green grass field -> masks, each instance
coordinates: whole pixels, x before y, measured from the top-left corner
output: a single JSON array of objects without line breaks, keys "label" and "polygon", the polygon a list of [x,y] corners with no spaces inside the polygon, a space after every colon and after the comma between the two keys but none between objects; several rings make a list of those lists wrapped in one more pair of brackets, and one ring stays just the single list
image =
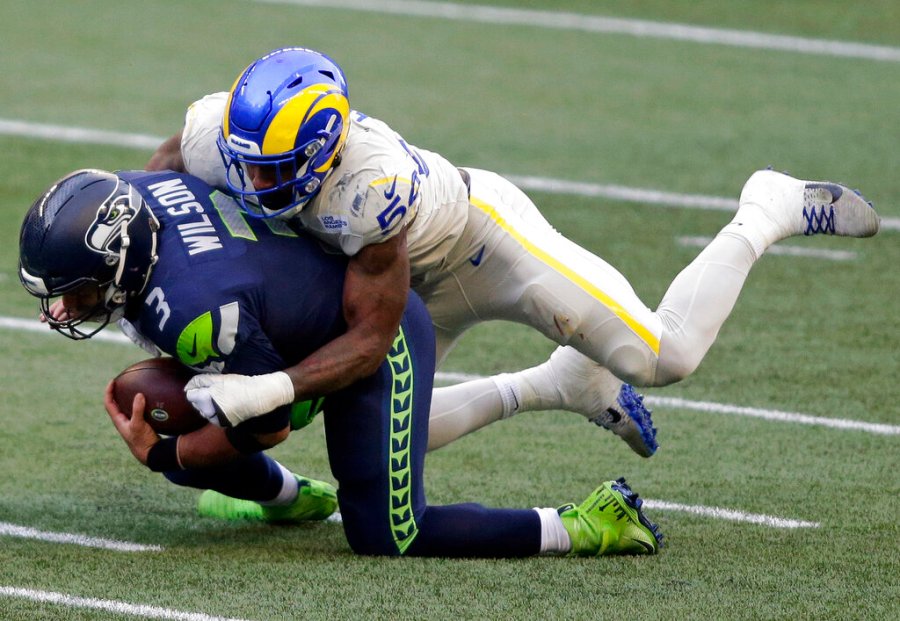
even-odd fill
[{"label": "green grass field", "polygon": [[[0,620],[207,619],[221,617],[260,621],[306,619],[896,619],[900,614],[900,319],[900,203],[900,62],[562,29],[250,1],[70,2],[5,0],[0,31],[0,120],[165,137],[179,129],[186,104],[208,92],[227,89],[248,61],[277,46],[299,44],[327,51],[346,68],[354,107],[389,122],[413,144],[439,151],[454,162],[508,174],[734,198],[753,170],[770,165],[802,177],[834,179],[863,189],[889,225],[873,240],[793,239],[778,246],[854,253],[849,260],[772,254],[760,261],[711,353],[693,376],[676,386],[649,390],[662,449],[651,460],[640,460],[615,437],[566,412],[526,414],[483,430],[429,456],[426,480],[431,503],[477,501],[490,506],[553,506],[583,498],[601,481],[624,475],[657,509],[647,509],[668,537],[659,557],[477,561],[360,558],[352,555],[338,523],[295,528],[226,524],[195,516],[195,492],[173,486],[135,463],[102,410],[102,388],[120,369],[146,356],[137,348],[104,340],[81,344],[21,327],[36,316],[36,305],[18,283],[16,263],[20,217],[44,186],[76,167],[141,168],[151,150],[3,133],[0,187],[0,563]],[[651,307],[698,249],[678,242],[681,237],[712,237],[731,217],[724,212],[533,191],[529,192],[555,227],[620,268]],[[496,0],[494,6],[691,24],[900,48],[900,10],[895,2],[618,2],[611,0]],[[518,326],[489,323],[467,334],[442,370],[485,375],[543,361],[554,345]],[[320,420],[272,452],[282,463],[306,475],[330,480]],[[23,529],[160,546],[161,550],[129,552],[23,537]],[[724,405],[884,426],[847,428],[722,413]],[[818,524],[797,528],[746,521],[755,514]],[[700,506],[729,509],[741,520],[689,511]],[[720,405],[708,412],[695,405],[702,401]]]}]

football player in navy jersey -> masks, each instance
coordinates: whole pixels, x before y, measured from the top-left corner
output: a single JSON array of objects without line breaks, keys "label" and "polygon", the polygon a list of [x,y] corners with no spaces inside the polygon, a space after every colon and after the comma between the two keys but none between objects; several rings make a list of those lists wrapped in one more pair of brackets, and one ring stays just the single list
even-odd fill
[{"label": "football player in navy jersey", "polygon": [[[347,330],[341,299],[347,258],[323,252],[315,240],[298,234],[283,223],[246,218],[234,199],[217,192],[198,179],[183,174],[79,170],[56,182],[36,200],[25,216],[20,237],[20,279],[27,290],[41,300],[42,315],[51,327],[75,339],[88,338],[115,319],[146,348],[156,347],[199,372],[249,375],[277,390],[279,369],[295,364]],[[656,553],[662,536],[641,511],[641,501],[622,479],[601,484],[582,505],[532,509],[491,509],[475,504],[429,506],[424,496],[423,475],[435,359],[435,340],[430,318],[417,294],[410,293],[387,355],[373,373],[327,395],[323,409],[328,453],[347,539],[356,553],[379,555],[514,557],[541,553],[583,555]],[[291,430],[291,408],[285,405],[271,407],[266,413],[231,425],[223,417],[194,432],[161,439],[143,419],[144,399],[136,396],[130,417],[115,404],[110,383],[105,398],[106,410],[136,459],[176,484],[201,488],[200,513],[231,519],[250,517],[272,521],[324,517],[335,508],[331,487],[294,476],[263,452],[284,440]]]}]

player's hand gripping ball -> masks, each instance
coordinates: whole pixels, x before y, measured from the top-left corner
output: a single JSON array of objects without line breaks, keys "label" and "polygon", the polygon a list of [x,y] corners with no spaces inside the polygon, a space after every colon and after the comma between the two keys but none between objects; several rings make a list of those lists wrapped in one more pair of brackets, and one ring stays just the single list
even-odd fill
[{"label": "player's hand gripping ball", "polygon": [[114,397],[121,411],[130,417],[134,396],[138,393],[144,394],[146,401],[144,418],[157,433],[164,435],[178,435],[185,434],[200,428],[207,422],[185,397],[184,386],[195,373],[170,356],[148,359],[137,363],[123,370],[114,380]]}]

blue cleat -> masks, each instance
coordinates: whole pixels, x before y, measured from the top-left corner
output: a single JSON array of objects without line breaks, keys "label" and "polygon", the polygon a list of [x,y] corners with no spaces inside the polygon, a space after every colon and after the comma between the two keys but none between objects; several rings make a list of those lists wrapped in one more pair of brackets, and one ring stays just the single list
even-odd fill
[{"label": "blue cleat", "polygon": [[659,447],[656,439],[656,429],[653,425],[650,410],[643,404],[643,396],[637,393],[630,384],[623,384],[616,402],[591,420],[595,424],[613,432],[624,440],[634,452],[644,457],[651,457]]},{"label": "blue cleat", "polygon": [[529,381],[534,386],[540,384],[540,393],[556,395],[550,405],[557,408],[580,413],[590,421],[612,432],[624,440],[634,452],[646,458],[652,456],[658,448],[650,411],[643,404],[643,399],[630,384],[625,384],[605,368],[570,346],[560,346],[554,351],[549,360],[532,371]]}]

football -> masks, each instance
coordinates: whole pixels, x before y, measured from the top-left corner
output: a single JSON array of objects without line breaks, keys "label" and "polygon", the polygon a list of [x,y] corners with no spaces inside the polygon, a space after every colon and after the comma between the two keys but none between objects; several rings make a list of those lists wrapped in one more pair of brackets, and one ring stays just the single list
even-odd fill
[{"label": "football", "polygon": [[134,364],[122,371],[114,380],[114,398],[121,411],[130,416],[134,396],[138,393],[144,394],[146,401],[144,418],[157,433],[164,435],[179,435],[188,433],[205,425],[207,421],[195,410],[186,397],[183,388],[195,373],[170,356],[148,359]]}]

